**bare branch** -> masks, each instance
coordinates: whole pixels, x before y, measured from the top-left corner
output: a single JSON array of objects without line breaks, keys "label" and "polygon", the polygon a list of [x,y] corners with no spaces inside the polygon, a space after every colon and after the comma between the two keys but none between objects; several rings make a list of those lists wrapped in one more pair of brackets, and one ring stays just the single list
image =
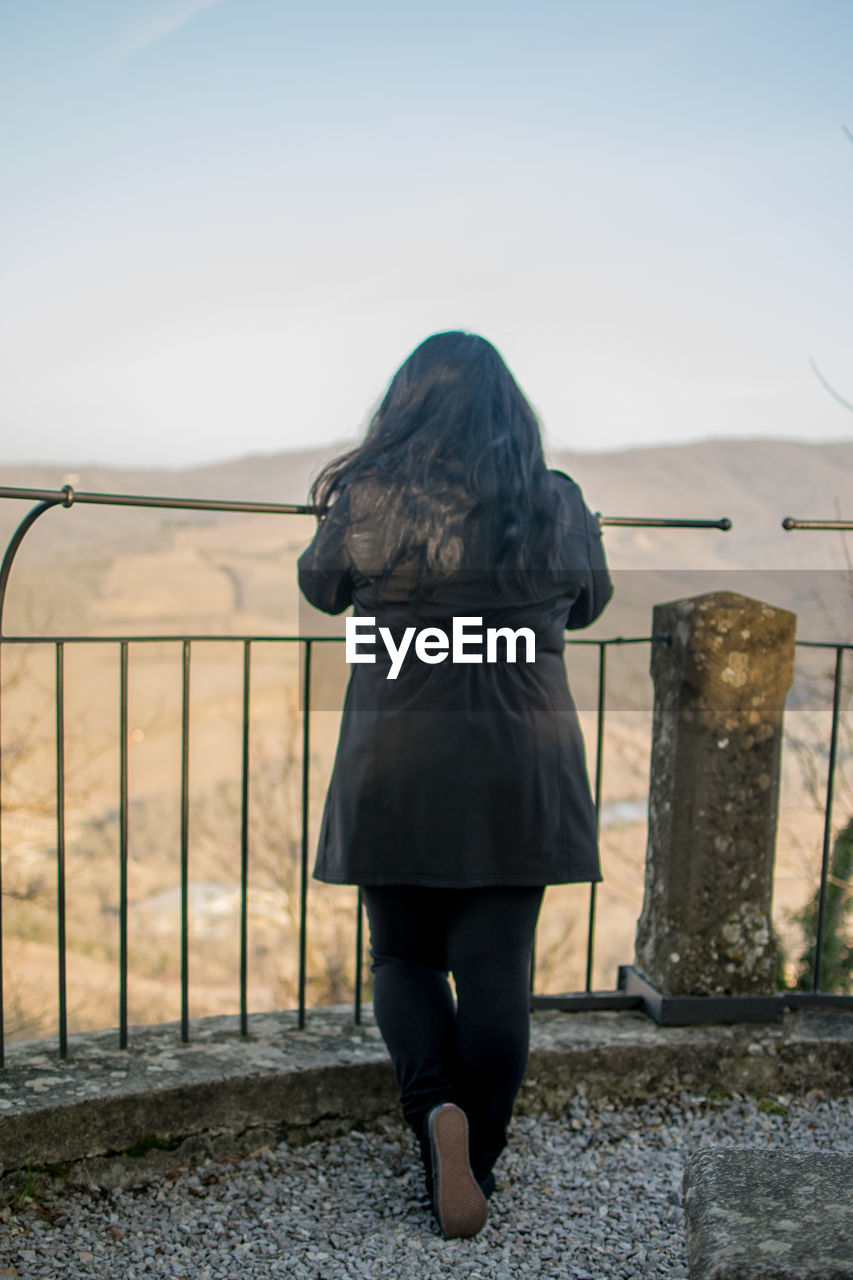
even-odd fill
[{"label": "bare branch", "polygon": [[827,391],[848,411],[853,412],[853,404],[844,398],[828,381],[824,376],[818,367],[813,357],[809,357],[809,363],[815,375]]}]

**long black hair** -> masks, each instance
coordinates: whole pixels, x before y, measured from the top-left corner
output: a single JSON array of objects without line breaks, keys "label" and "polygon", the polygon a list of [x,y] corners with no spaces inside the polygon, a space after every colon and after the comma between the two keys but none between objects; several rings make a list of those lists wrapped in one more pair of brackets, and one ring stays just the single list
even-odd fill
[{"label": "long black hair", "polygon": [[544,458],[538,418],[496,348],[482,337],[457,330],[431,335],[416,348],[397,371],[372,418],[363,442],[325,466],[312,486],[311,499],[322,515],[343,495],[360,489],[371,494],[367,512],[363,501],[359,504],[361,515],[381,515],[383,576],[404,563],[420,580],[448,570],[449,515],[467,509],[467,519],[486,525],[490,569],[525,579],[531,569],[548,567],[558,534],[553,489]]}]

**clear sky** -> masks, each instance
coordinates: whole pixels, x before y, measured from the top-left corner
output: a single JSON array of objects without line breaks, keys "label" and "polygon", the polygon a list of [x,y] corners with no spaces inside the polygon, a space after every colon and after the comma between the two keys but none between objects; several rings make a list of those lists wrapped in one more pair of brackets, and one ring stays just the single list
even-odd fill
[{"label": "clear sky", "polygon": [[853,129],[853,0],[277,0],[0,0],[0,119],[3,132],[0,330],[0,460],[176,466],[351,438],[401,359],[430,331],[459,327],[481,332],[499,347],[541,415],[550,445],[586,450],[731,435],[824,440],[853,437],[853,417],[819,385],[808,359],[853,400],[853,148],[842,127]]}]

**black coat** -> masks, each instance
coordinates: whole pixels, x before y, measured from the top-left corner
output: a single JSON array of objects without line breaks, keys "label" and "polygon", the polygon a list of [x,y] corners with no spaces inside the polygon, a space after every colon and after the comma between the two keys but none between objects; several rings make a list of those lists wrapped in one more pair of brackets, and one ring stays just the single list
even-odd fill
[{"label": "black coat", "polygon": [[[555,517],[565,531],[560,562],[537,574],[526,588],[495,584],[493,574],[471,566],[470,546],[463,546],[457,571],[416,605],[403,577],[380,588],[369,549],[382,534],[353,515],[357,500],[344,491],[320,522],[315,538],[299,559],[299,586],[315,607],[335,615],[353,604],[355,616],[376,618],[375,663],[353,664],[342,716],[337,754],[325,804],[314,876],[323,881],[350,884],[416,884],[430,886],[536,885],[601,880],[594,815],[581,732],[563,664],[563,629],[589,626],[613,594],[598,527],[576,484],[560,472],[552,472]],[[410,649],[395,680],[386,678],[391,665],[377,628],[387,626],[398,643],[405,626],[439,626],[450,636],[454,616],[482,617],[482,627],[528,627],[535,633],[535,661],[524,661],[525,645],[520,642],[516,663],[507,662],[502,642],[497,643],[498,661],[477,664],[445,661],[429,666]]]}]

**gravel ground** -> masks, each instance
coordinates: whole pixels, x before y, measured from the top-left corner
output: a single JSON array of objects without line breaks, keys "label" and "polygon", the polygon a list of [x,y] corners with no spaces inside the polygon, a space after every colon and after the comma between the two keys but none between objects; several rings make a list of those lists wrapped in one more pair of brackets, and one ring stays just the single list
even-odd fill
[{"label": "gravel ground", "polygon": [[132,1191],[58,1187],[35,1202],[23,1195],[0,1212],[0,1278],[166,1277],[170,1280],[252,1280],[279,1276],[310,1280],[335,1280],[463,1277],[467,1280],[506,1280],[519,1276],[567,1277],[571,1280],[676,1280],[687,1276],[680,1188],[685,1159],[700,1145],[736,1145],[853,1152],[853,1099],[731,1098],[712,1100],[685,1095],[632,1107],[590,1104],[580,1093],[563,1118],[523,1117],[513,1123],[510,1146],[498,1167],[498,1186],[485,1230],[473,1240],[444,1242],[430,1218],[410,1137],[398,1128],[258,1152],[253,1157],[178,1171]]}]

